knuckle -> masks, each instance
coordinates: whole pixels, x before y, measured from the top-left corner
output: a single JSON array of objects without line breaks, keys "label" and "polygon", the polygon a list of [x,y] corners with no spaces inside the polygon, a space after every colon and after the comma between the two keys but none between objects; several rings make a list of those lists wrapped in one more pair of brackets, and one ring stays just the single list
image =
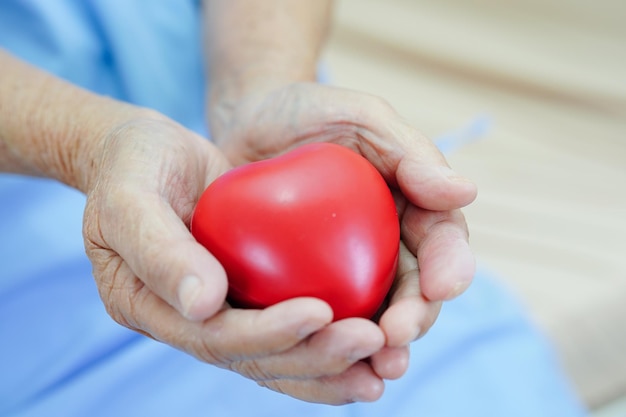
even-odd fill
[{"label": "knuckle", "polygon": [[280,380],[260,380],[256,381],[258,385],[262,387],[267,388],[278,393],[286,395],[291,395],[290,390],[286,387],[284,385]]},{"label": "knuckle", "polygon": [[194,343],[192,349],[192,354],[203,362],[223,368],[230,368],[232,361],[227,355],[223,354],[219,348],[213,343],[213,339],[202,338],[197,339],[197,343]]},{"label": "knuckle", "polygon": [[389,101],[382,97],[373,95],[369,95],[370,101],[369,100],[370,105],[369,107],[373,113],[379,117],[383,117],[397,114],[394,108]]},{"label": "knuckle", "polygon": [[405,236],[412,238],[418,241],[422,240],[436,228],[444,227],[448,229],[453,228],[458,229],[466,239],[469,234],[464,215],[461,210],[435,211],[422,209],[415,206],[408,206],[404,213],[401,224],[401,233]]},{"label": "knuckle", "polygon": [[242,375],[250,379],[257,381],[268,381],[277,379],[277,376],[270,372],[261,365],[258,360],[244,360],[242,361],[234,361],[229,364],[229,369]]},{"label": "knuckle", "polygon": [[143,283],[138,279],[128,272],[122,259],[117,256],[109,250],[103,249],[94,249],[92,252],[92,263],[94,267],[94,276],[100,297],[109,316],[117,323],[132,330],[140,331],[137,318],[137,311],[142,304],[146,294],[146,289]]}]

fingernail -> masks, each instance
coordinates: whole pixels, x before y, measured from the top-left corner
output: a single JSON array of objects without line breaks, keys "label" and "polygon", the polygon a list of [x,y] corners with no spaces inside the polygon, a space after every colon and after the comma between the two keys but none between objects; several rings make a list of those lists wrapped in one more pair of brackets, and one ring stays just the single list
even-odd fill
[{"label": "fingernail", "polygon": [[446,166],[441,166],[439,169],[441,174],[446,178],[451,181],[456,182],[463,182],[470,183],[471,181],[467,178],[463,176],[460,175],[450,168]]},{"label": "fingernail", "polygon": [[446,299],[449,300],[455,298],[461,294],[462,293],[463,293],[467,285],[467,283],[461,281],[456,283],[449,293],[447,294]]},{"label": "fingernail", "polygon": [[385,382],[381,379],[375,379],[369,381],[369,386],[365,385],[361,381],[361,386],[358,392],[354,393],[349,400],[351,402],[373,402],[379,399],[383,393],[385,388]]},{"label": "fingernail", "polygon": [[414,330],[411,338],[410,341],[414,341],[418,339],[422,336],[422,332],[421,327],[417,326]]},{"label": "fingernail", "polygon": [[194,319],[192,311],[195,302],[201,294],[203,286],[201,280],[197,277],[193,275],[190,275],[183,278],[180,283],[178,289],[178,297],[182,314],[187,318],[191,320]]}]

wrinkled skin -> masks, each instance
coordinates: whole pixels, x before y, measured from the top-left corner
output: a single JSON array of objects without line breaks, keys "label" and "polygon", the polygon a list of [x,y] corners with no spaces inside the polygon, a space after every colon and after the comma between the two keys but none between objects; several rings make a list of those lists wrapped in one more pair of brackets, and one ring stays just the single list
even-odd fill
[{"label": "wrinkled skin", "polygon": [[[191,354],[205,362],[233,370],[269,388],[306,401],[339,404],[355,401],[373,401],[382,395],[385,379],[399,378],[408,368],[408,344],[426,332],[435,321],[442,301],[460,294],[470,282],[475,267],[467,242],[467,229],[459,209],[475,198],[475,185],[453,173],[431,142],[404,121],[386,103],[366,95],[312,84],[294,84],[262,96],[251,97],[228,108],[228,124],[217,107],[211,119],[218,147],[164,117],[149,112],[106,131],[94,144],[98,157],[88,170],[93,173],[88,183],[84,227],[84,237],[99,291],[109,313],[117,322]],[[402,240],[398,274],[386,307],[377,321],[353,318],[332,322],[332,311],[326,303],[312,298],[293,299],[262,310],[235,310],[226,303],[227,280],[223,268],[189,233],[188,226],[195,203],[207,185],[233,165],[264,159],[311,141],[331,141],[354,149],[373,163],[392,187],[401,219]]]}]

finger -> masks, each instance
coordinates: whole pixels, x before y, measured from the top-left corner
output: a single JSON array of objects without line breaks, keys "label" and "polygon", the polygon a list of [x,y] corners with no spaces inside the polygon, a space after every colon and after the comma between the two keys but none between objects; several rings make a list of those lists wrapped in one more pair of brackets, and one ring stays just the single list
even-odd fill
[{"label": "finger", "polygon": [[[201,324],[201,328],[189,328],[189,332],[179,333],[179,341],[174,339],[174,343],[182,343],[184,349],[205,362],[216,364],[231,368],[231,363],[244,360],[257,359],[277,354],[292,348],[308,336],[326,326],[332,319],[332,311],[328,305],[320,300],[309,298],[302,298],[287,301],[262,310],[244,310],[227,308]],[[168,328],[174,329],[181,324],[177,320],[170,316],[169,320],[163,317]],[[151,333],[157,333],[164,328],[163,321],[154,323]],[[155,319],[144,317],[144,322]]]},{"label": "finger", "polygon": [[391,380],[400,378],[407,370],[409,365],[409,350],[408,346],[402,346],[398,347],[385,347],[371,356],[370,361],[372,368],[379,377]]},{"label": "finger", "polygon": [[451,170],[443,155],[431,140],[405,121],[388,105],[375,100],[361,109],[358,124],[362,127],[358,149],[379,171],[391,185],[398,186],[411,203],[430,210],[449,210],[466,206],[474,200],[477,192],[475,183]]},{"label": "finger", "polygon": [[[211,318],[201,323],[187,320],[176,312],[172,307],[155,294],[135,276],[126,263],[121,261],[111,262],[108,267],[98,273],[96,278],[99,290],[108,312],[118,323],[185,351],[206,362],[226,367],[229,363],[249,358],[259,358],[264,356],[273,355],[291,348],[310,335],[330,323],[332,319],[332,309],[323,301],[312,298],[302,298],[289,300],[275,305],[264,310],[239,310],[226,307]],[[109,276],[110,271],[114,271],[114,279],[104,278],[100,275]]]},{"label": "finger", "polygon": [[416,254],[419,261],[420,287],[421,291],[426,298],[432,301],[439,301],[454,298],[463,292],[470,284],[475,272],[475,261],[468,242],[468,232],[464,217],[459,210],[440,212],[426,210],[413,206],[408,206],[403,213],[401,227],[401,233],[409,251]]},{"label": "finger", "polygon": [[[302,297],[285,301],[262,310],[251,310],[229,309],[222,312],[215,317],[205,321],[201,335],[205,339],[200,348],[211,346],[208,358],[212,356],[223,358],[222,362],[230,362],[260,358],[280,353],[290,349],[307,337],[331,323],[333,315],[332,310],[328,304],[318,299]],[[201,357],[206,353],[199,351]]]},{"label": "finger", "polygon": [[232,363],[230,368],[255,380],[292,378],[293,379],[309,379],[340,374],[358,361],[367,358],[382,348],[385,343],[385,336],[378,326],[370,321],[359,318],[352,318],[335,322],[314,334],[309,338],[288,351],[273,356],[261,358],[257,360],[245,360]]},{"label": "finger", "polygon": [[397,183],[403,193],[414,205],[431,210],[450,210],[466,206],[476,199],[477,192],[476,185],[468,179],[456,173],[436,155],[440,151],[429,141],[422,141],[424,147],[419,156],[413,154],[411,148],[399,163],[396,173]]},{"label": "finger", "polygon": [[258,381],[260,385],[305,401],[335,405],[339,405],[356,402],[374,402],[382,396],[384,389],[384,381],[376,375],[370,366],[363,362],[357,362],[342,374],[330,377],[308,380],[293,380],[285,379]]},{"label": "finger", "polygon": [[432,141],[416,129],[409,125],[399,121],[396,136],[403,149],[403,153],[395,172],[395,177],[397,184],[409,201],[415,205],[431,210],[448,210],[460,208],[469,204],[476,198],[477,190],[476,185],[466,177],[460,175],[451,169],[443,155]]},{"label": "finger", "polygon": [[426,333],[434,322],[440,310],[441,304],[424,298],[420,285],[420,276],[415,256],[408,250],[404,243],[400,243],[400,250],[397,277],[393,288],[389,306],[382,315],[379,321],[379,325],[386,335],[387,347],[402,347]]}]

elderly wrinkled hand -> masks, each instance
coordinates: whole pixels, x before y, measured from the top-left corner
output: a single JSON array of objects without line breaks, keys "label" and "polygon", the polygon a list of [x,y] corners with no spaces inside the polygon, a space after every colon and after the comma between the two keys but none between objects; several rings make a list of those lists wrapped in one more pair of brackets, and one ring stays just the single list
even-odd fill
[{"label": "elderly wrinkled hand", "polygon": [[[162,116],[150,114],[109,130],[100,141],[97,163],[90,169],[84,225],[86,248],[94,267],[94,275],[102,298],[110,315],[123,325],[189,353],[205,362],[235,371],[265,386],[304,400],[337,404],[378,398],[382,392],[382,382],[362,360],[381,349],[385,342],[384,333],[373,323],[364,319],[349,319],[330,326],[332,311],[326,303],[312,298],[293,299],[262,310],[244,310],[231,308],[225,301],[228,287],[226,274],[217,260],[193,239],[189,231],[189,223],[197,199],[207,185],[230,167],[223,155],[209,142]],[[358,386],[334,382],[352,378],[363,382]]]},{"label": "elderly wrinkled hand", "polygon": [[209,113],[214,139],[234,165],[275,156],[305,143],[320,141],[334,142],[350,148],[367,158],[382,174],[393,191],[401,221],[401,253],[396,281],[388,298],[388,306],[377,321],[386,337],[385,347],[372,356],[370,363],[378,375],[384,378],[398,378],[408,367],[408,343],[424,334],[433,324],[440,310],[441,302],[461,294],[470,284],[475,268],[474,259],[469,247],[467,225],[459,209],[474,201],[477,189],[472,182],[454,172],[431,141],[404,120],[383,100],[369,95],[313,83],[294,83],[257,95],[251,94],[236,102],[221,106],[218,99]]}]

